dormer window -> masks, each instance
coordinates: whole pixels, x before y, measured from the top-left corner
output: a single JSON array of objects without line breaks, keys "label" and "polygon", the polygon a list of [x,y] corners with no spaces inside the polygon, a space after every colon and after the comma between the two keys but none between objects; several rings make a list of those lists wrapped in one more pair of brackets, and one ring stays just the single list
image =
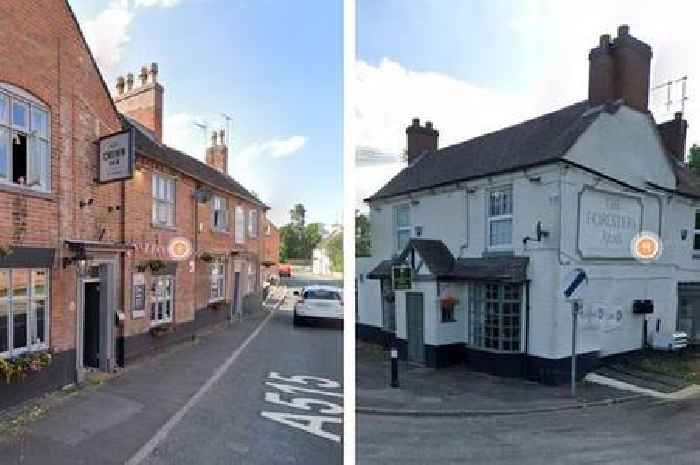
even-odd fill
[{"label": "dormer window", "polygon": [[49,113],[47,108],[37,100],[27,95],[18,89],[15,94],[9,86],[0,84],[0,182],[9,183],[43,192],[50,192],[50,134]]}]

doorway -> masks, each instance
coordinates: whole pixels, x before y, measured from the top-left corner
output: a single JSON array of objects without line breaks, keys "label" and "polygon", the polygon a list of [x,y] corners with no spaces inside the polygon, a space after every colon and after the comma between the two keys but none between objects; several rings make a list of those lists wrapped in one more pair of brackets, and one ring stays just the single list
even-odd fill
[{"label": "doorway", "polygon": [[680,283],[678,286],[678,329],[687,333],[690,340],[696,344],[700,339],[700,283]]},{"label": "doorway", "polygon": [[409,361],[421,364],[425,364],[424,333],[424,306],[422,293],[406,293],[406,314],[407,336],[407,353]]},{"label": "doorway", "polygon": [[240,272],[235,270],[234,277],[233,300],[233,315],[237,314],[239,310],[239,299],[240,277]]},{"label": "doorway", "polygon": [[83,347],[83,366],[87,368],[99,368],[100,363],[100,285],[99,281],[88,281],[84,283],[84,301]]}]

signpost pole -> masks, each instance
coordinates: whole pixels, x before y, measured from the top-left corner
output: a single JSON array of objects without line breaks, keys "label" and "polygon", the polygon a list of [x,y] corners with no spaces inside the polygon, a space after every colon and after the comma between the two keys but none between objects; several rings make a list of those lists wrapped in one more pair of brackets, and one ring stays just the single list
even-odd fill
[{"label": "signpost pole", "polygon": [[579,302],[575,300],[572,304],[572,345],[571,368],[571,395],[574,399],[576,396],[576,360],[577,324],[579,308]]}]

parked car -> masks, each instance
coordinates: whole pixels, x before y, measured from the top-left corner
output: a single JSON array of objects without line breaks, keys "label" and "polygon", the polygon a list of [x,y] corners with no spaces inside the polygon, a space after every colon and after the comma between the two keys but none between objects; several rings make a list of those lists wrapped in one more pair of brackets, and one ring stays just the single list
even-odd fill
[{"label": "parked car", "polygon": [[278,267],[278,273],[279,277],[291,277],[291,265],[287,264],[280,264]]},{"label": "parked car", "polygon": [[343,319],[343,305],[342,290],[338,287],[322,285],[312,285],[303,288],[301,292],[295,290],[294,295],[299,298],[294,305],[293,322],[294,326],[298,326],[305,323],[327,323],[342,327]]}]

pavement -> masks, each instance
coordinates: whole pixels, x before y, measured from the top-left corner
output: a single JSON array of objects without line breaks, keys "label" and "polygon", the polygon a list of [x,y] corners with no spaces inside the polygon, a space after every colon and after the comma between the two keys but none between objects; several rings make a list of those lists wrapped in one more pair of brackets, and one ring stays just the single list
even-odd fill
[{"label": "pavement", "polygon": [[530,412],[575,409],[626,401],[640,401],[646,398],[637,394],[595,383],[581,382],[577,383],[577,396],[574,400],[570,394],[570,385],[548,386],[518,378],[506,378],[469,370],[463,366],[435,369],[412,365],[405,362],[399,362],[399,388],[390,388],[389,383],[390,367],[388,353],[376,345],[358,341],[356,349],[356,412],[366,414],[430,416],[508,415]]},{"label": "pavement", "polygon": [[89,387],[69,396],[46,415],[25,425],[20,435],[0,439],[0,464],[130,464],[342,464],[342,335],[340,331],[311,328],[293,329],[291,322],[291,289],[285,290],[285,297],[271,302],[282,306],[274,312],[264,309],[245,315],[243,320],[219,328],[199,337],[197,341],[150,358],[96,387]]}]

